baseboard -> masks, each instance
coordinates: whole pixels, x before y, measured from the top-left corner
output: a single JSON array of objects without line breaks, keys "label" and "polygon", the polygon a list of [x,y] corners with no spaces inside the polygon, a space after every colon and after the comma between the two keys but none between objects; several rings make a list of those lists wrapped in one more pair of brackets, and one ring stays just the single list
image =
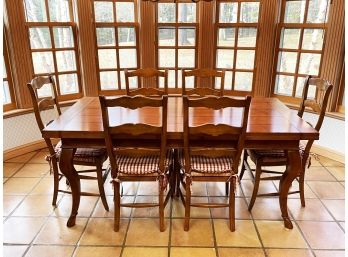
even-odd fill
[{"label": "baseboard", "polygon": [[[43,139],[41,140],[36,141],[26,144],[13,148],[9,149],[4,151],[4,156],[3,154],[4,161],[6,161],[12,158],[34,151],[40,150],[46,148],[47,146],[44,140]],[[52,140],[52,144],[53,142],[54,144],[58,142],[58,140]]]},{"label": "baseboard", "polygon": [[316,154],[324,156],[336,161],[343,163],[345,163],[345,156],[343,153],[339,152],[336,151],[322,146],[317,145],[313,145],[311,149],[311,153],[312,152]]}]

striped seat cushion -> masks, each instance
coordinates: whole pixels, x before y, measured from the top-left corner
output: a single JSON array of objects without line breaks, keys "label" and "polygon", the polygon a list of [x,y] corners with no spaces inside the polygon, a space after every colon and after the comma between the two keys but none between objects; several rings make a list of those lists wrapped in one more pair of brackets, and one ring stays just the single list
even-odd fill
[{"label": "striped seat cushion", "polygon": [[[106,149],[102,148],[77,148],[74,157],[73,161],[76,162],[82,162],[89,163],[93,164],[100,160],[105,161],[107,158],[107,153]],[[62,144],[60,140],[59,142],[55,148],[56,153],[59,160],[59,158],[62,150],[61,147]]]},{"label": "striped seat cushion", "polygon": [[[117,159],[118,169],[121,174],[134,175],[145,175],[157,173],[159,172],[159,159],[160,159],[158,155],[137,156],[121,155],[117,155],[116,157]],[[172,151],[168,149],[167,154],[165,161],[165,169],[164,173],[167,170],[171,163],[172,157]]]}]

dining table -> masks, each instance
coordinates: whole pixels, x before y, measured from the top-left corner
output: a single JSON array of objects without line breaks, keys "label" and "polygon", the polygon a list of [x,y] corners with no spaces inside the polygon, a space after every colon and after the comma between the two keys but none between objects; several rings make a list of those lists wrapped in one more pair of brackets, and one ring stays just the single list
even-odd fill
[{"label": "dining table", "polygon": [[[279,183],[279,202],[281,214],[285,227],[289,229],[293,228],[288,212],[287,203],[289,188],[301,170],[301,157],[299,151],[299,144],[301,140],[319,139],[319,132],[298,116],[295,111],[291,110],[277,98],[253,97],[251,102],[244,149],[281,149],[287,152],[288,164]],[[76,148],[101,148],[105,147],[104,135],[100,103],[98,97],[83,97],[65,111],[42,131],[42,137],[47,138],[60,138],[62,143],[62,149],[59,161],[59,168],[69,182],[72,194],[72,202],[71,213],[67,223],[68,228],[74,226],[80,203],[80,181],[77,173],[73,165],[73,159]],[[167,147],[176,149],[183,148],[183,98],[179,96],[168,96],[167,136]],[[157,125],[161,122],[161,115],[160,110],[155,110],[150,107],[146,107],[134,110],[118,107],[109,110],[110,125],[133,123],[142,123]],[[223,123],[231,125],[239,124],[243,112],[237,108],[228,108],[223,111],[219,111],[196,108],[192,108],[189,113],[191,122],[195,124],[219,124]],[[132,138],[121,137],[116,140],[120,146],[130,146],[137,147],[150,146],[156,142],[159,137],[155,135],[151,137],[144,137]]]}]

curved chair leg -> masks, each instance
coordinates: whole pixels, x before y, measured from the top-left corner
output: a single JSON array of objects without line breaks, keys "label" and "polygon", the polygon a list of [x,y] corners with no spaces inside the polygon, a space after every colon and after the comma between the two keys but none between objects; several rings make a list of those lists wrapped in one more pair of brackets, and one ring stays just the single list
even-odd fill
[{"label": "curved chair leg", "polygon": [[240,181],[243,177],[244,173],[246,169],[245,164],[246,161],[247,163],[247,159],[248,155],[246,150],[244,150],[243,158],[242,160],[242,164],[241,171],[239,177]]},{"label": "curved chair leg", "polygon": [[159,189],[159,212],[160,226],[160,230],[161,232],[165,231],[164,216],[164,190],[161,185],[163,184],[163,177],[160,177],[159,180],[159,185],[158,183]]},{"label": "curved chair leg", "polygon": [[119,231],[120,219],[120,183],[115,181],[113,181],[114,191],[114,231],[117,232]]},{"label": "curved chair leg", "polygon": [[299,184],[300,198],[302,207],[305,207],[305,203],[304,188],[304,184],[305,180],[304,182],[305,172],[305,167],[303,167],[299,178]]},{"label": "curved chair leg", "polygon": [[233,232],[235,231],[235,192],[234,190],[236,182],[236,178],[234,177],[233,177],[231,182],[228,184],[230,184],[229,191],[229,219],[230,231]]},{"label": "curved chair leg", "polygon": [[59,174],[57,162],[54,160],[52,160],[53,175],[54,179],[54,185],[53,196],[52,205],[55,206],[56,206],[57,196],[58,196],[59,184]]},{"label": "curved chair leg", "polygon": [[251,199],[249,205],[248,210],[251,211],[255,202],[257,195],[259,187],[260,179],[262,170],[261,169],[262,166],[258,163],[256,163],[255,176],[254,187]]},{"label": "curved chair leg", "polygon": [[190,177],[186,177],[186,190],[185,207],[185,216],[184,227],[184,231],[188,231],[189,230],[190,214],[191,195],[191,189],[190,187],[191,183],[191,179]]},{"label": "curved chair leg", "polygon": [[104,187],[103,174],[102,167],[102,163],[98,163],[96,166],[97,173],[97,177],[99,192],[103,205],[106,211],[109,211],[109,209],[105,194]]}]

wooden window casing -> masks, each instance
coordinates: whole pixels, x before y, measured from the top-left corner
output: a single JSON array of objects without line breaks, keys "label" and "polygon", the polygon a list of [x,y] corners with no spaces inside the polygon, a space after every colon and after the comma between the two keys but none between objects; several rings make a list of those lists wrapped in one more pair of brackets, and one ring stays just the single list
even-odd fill
[{"label": "wooden window casing", "polygon": [[[51,12],[50,7],[50,2],[54,5],[54,1],[44,0],[36,1],[36,4],[41,3],[43,8],[42,20],[36,20],[39,16],[35,17],[34,14],[30,19],[30,14],[33,2],[30,0],[24,0],[24,5],[26,17],[26,24],[28,31],[28,36],[31,54],[33,72],[34,76],[49,75],[54,75],[57,87],[58,97],[60,101],[64,101],[71,100],[82,97],[81,76],[80,71],[76,23],[74,22],[72,0],[70,0],[60,3],[59,10],[61,17],[58,17],[57,13]],[[52,56],[51,60],[41,64],[35,60],[34,55],[47,54],[49,55],[38,57],[42,63],[48,56]],[[35,36],[43,37],[46,36],[49,41],[41,41],[37,43],[42,46],[35,46]],[[47,67],[49,61],[51,65],[51,70],[38,70],[40,66]],[[49,94],[52,92],[43,92],[43,95]],[[63,9],[64,2],[66,4]]]},{"label": "wooden window casing", "polygon": [[16,108],[16,104],[14,94],[13,83],[11,70],[9,60],[9,58],[7,46],[7,41],[6,36],[4,30],[3,45],[3,66],[4,64],[3,71],[3,96],[5,99],[5,103],[3,100],[3,111],[5,112]]},{"label": "wooden window casing", "polygon": [[[309,13],[311,10],[310,3],[315,1],[305,0],[282,0],[280,22],[278,25],[276,39],[276,51],[274,59],[274,73],[272,85],[273,85],[273,95],[289,103],[299,104],[302,97],[302,90],[305,78],[308,75],[312,75],[315,77],[320,77],[322,62],[322,57],[325,45],[325,38],[327,27],[327,22],[330,6],[330,0],[321,0],[325,4],[326,3],[324,10],[321,10],[324,15],[319,17],[320,23],[309,19]],[[291,30],[298,33],[298,42],[289,47],[283,45],[293,41],[289,39],[286,40],[285,32]],[[296,3],[304,5],[299,12],[289,13],[289,17],[286,17],[286,9],[288,3],[289,5],[289,11],[292,4],[295,5]],[[308,72],[301,71],[301,58],[306,55],[312,59],[308,62],[303,61],[307,67],[305,68]],[[296,17],[303,21],[295,22],[291,21],[295,13],[300,15]],[[296,61],[289,68],[287,67],[286,62],[292,59]],[[319,44],[313,41],[315,34],[321,33],[321,36],[317,37]],[[313,90],[309,89],[309,93],[314,97],[316,93]],[[305,32],[315,31],[313,33],[308,35],[306,40]],[[316,57],[316,63],[311,67],[314,57]],[[312,41],[311,43],[307,40],[311,35]],[[284,60],[280,57],[284,53]],[[284,19],[290,19],[289,23]],[[289,56],[297,56],[294,58]],[[281,78],[283,79],[283,83],[281,82]],[[320,5],[319,8],[323,9]]]},{"label": "wooden window casing", "polygon": [[[261,9],[261,4],[259,0],[249,0],[245,1],[239,0],[221,0],[217,1],[216,22],[215,51],[214,68],[221,70],[221,69],[225,70],[225,82],[224,89],[228,91],[233,91],[239,94],[249,94],[253,91],[255,78],[257,49],[259,30],[259,24]],[[242,8],[249,3],[256,13],[252,16],[242,15]],[[231,12],[229,11],[230,16],[228,21],[223,20],[223,9],[223,5],[233,7]],[[224,63],[219,63],[222,58],[226,57],[228,52],[232,60],[228,60]],[[222,37],[228,37],[225,35],[229,32],[234,37],[230,40],[220,38]],[[248,35],[244,38],[241,34],[243,33]],[[242,56],[242,52],[248,55],[246,56]],[[250,31],[252,31],[252,36],[250,37]],[[251,56],[253,60],[250,59]]]}]

